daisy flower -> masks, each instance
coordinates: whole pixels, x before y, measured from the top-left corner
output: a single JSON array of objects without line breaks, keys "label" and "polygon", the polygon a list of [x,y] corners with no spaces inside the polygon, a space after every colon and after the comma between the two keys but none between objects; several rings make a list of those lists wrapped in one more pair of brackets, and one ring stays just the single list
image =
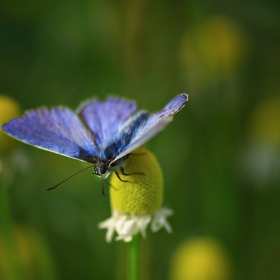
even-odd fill
[{"label": "daisy flower", "polygon": [[110,195],[112,216],[98,225],[99,229],[107,229],[106,237],[106,241],[110,243],[113,239],[116,232],[117,235],[115,240],[122,240],[126,242],[130,242],[134,236],[140,234],[146,238],[146,230],[150,224],[151,232],[156,232],[164,227],[168,233],[172,232],[171,226],[166,219],[173,214],[172,210],[166,207],[162,207],[164,186],[162,172],[157,160],[153,154],[149,151],[144,149],[138,149],[129,155],[123,169],[118,170],[112,176],[110,184]]}]

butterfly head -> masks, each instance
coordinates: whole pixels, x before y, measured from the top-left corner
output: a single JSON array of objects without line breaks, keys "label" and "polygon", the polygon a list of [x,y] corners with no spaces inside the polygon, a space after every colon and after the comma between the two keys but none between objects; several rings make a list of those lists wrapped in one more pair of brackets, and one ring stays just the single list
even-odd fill
[{"label": "butterfly head", "polygon": [[94,167],[94,173],[98,176],[102,177],[108,170],[108,162],[98,161]]}]

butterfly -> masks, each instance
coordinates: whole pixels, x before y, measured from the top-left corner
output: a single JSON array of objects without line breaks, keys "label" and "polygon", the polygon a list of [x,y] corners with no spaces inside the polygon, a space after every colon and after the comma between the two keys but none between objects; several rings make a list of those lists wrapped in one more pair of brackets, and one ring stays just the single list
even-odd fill
[{"label": "butterfly", "polygon": [[96,98],[83,102],[75,113],[69,109],[62,106],[50,109],[44,108],[28,111],[21,117],[13,119],[2,126],[3,131],[9,135],[27,144],[72,158],[94,164],[94,174],[106,179],[110,173],[123,166],[125,160],[129,154],[149,140],[164,128],[167,124],[171,122],[174,115],[182,109],[188,100],[187,94],[180,94],[174,98],[159,112],[152,114],[145,110],[138,111],[135,115],[137,105],[135,102],[116,97],[109,97],[103,102]]}]

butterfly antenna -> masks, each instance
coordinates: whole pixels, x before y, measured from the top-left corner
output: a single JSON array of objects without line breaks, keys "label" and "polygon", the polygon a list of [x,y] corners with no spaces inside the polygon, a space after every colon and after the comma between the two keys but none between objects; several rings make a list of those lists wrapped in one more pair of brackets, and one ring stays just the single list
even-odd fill
[{"label": "butterfly antenna", "polygon": [[80,170],[72,175],[61,182],[53,186],[46,189],[46,191],[48,191],[52,190],[56,188],[60,185],[67,181],[78,174],[94,166],[92,165],[90,166],[88,166],[84,168],[81,170]]}]

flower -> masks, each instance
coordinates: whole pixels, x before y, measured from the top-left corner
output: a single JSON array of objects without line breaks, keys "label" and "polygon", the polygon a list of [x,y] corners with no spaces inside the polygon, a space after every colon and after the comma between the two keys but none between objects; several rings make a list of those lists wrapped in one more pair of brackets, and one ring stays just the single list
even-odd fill
[{"label": "flower", "polygon": [[259,189],[266,189],[270,187],[277,187],[279,180],[280,158],[280,99],[279,95],[275,94],[267,97],[256,105],[249,116],[247,127],[248,134],[246,144],[243,151],[241,151],[242,155],[240,162],[239,171],[241,175],[246,177],[253,183],[252,186]]},{"label": "flower", "polygon": [[146,229],[150,223],[152,232],[155,232],[164,227],[169,233],[173,230],[166,219],[173,214],[172,210],[162,206],[163,196],[163,178],[161,169],[155,157],[150,151],[143,149],[138,149],[128,156],[124,169],[124,174],[130,174],[129,176],[123,175],[121,171],[117,169],[117,174],[112,175],[110,192],[110,196],[112,212],[112,216],[99,224],[99,229],[107,228],[106,241],[111,242],[116,231],[118,235],[115,240],[122,240],[126,242],[130,242],[133,236],[141,233],[143,237],[146,237]]},{"label": "flower", "polygon": [[27,163],[27,159],[23,153],[19,150],[17,148],[18,141],[7,135],[1,130],[3,124],[8,121],[12,118],[17,117],[20,113],[20,106],[17,101],[10,97],[4,95],[0,95],[0,174],[5,181],[8,186],[14,177],[14,170],[17,168],[24,170],[28,164]]},{"label": "flower", "polygon": [[232,270],[230,258],[227,251],[225,247],[220,244],[220,242],[212,238],[206,236],[206,237],[201,236],[188,239],[181,244],[176,251],[173,257],[171,265],[170,278],[172,280],[181,280],[185,279],[192,280],[222,280],[231,279]]},{"label": "flower", "polygon": [[[0,233],[0,279],[58,279],[53,259],[48,245],[43,235],[31,228],[12,224],[11,227],[11,234],[7,236],[2,230]],[[8,243],[12,242],[12,244]]]},{"label": "flower", "polygon": [[231,75],[237,71],[245,59],[248,48],[247,34],[240,24],[233,19],[222,15],[211,15],[193,25],[190,25],[183,34],[181,44],[181,50],[179,53],[179,62],[181,63],[182,69],[186,77],[185,81],[188,83],[188,88],[193,85],[194,89],[192,91],[198,92],[206,88],[208,93],[213,82],[225,77],[227,80],[230,74]]},{"label": "flower", "polygon": [[[20,109],[18,104],[16,101],[9,97],[4,95],[0,95],[0,127],[6,122],[12,118],[17,117],[20,113]],[[8,136],[1,131],[0,132],[0,155],[5,155],[11,151],[15,146],[18,143],[14,139]]]}]

